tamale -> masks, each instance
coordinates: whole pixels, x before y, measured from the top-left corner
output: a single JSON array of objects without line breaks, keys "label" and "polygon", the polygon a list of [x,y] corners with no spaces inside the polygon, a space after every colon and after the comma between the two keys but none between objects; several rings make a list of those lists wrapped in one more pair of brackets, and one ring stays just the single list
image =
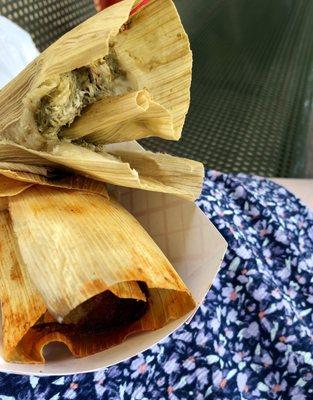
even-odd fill
[{"label": "tamale", "polygon": [[[182,127],[189,105],[192,57],[187,36],[182,26],[172,0],[151,0],[148,5],[134,15],[130,15],[135,0],[124,0],[89,19],[63,36],[48,48],[11,82],[3,89],[0,98],[0,107],[3,111],[3,119],[0,123],[0,130],[4,136],[30,148],[39,149],[50,139],[57,138],[62,128],[70,125],[78,117],[83,120],[83,109],[99,100],[114,98],[132,91],[145,90],[154,102],[161,105],[171,115],[173,122],[172,133],[167,138],[179,139]],[[116,123],[120,122],[120,113],[124,114],[126,105],[122,101],[115,107]],[[105,118],[102,122],[105,129]]]},{"label": "tamale", "polygon": [[[118,284],[113,290],[118,295],[115,295],[109,290],[82,304],[68,318],[67,324],[58,324],[47,312],[47,308],[42,297],[32,282],[20,258],[19,251],[12,228],[12,223],[8,211],[1,211],[0,216],[1,247],[0,268],[0,298],[2,314],[2,342],[4,357],[8,361],[22,362],[26,363],[44,361],[39,355],[34,356],[25,344],[31,336],[34,340],[32,345],[36,346],[38,341],[34,338],[34,334],[41,336],[48,333],[50,335],[65,332],[71,337],[76,338],[79,334],[82,338],[87,335],[98,335],[102,332],[111,332],[122,326],[126,326],[139,319],[145,312],[147,305],[144,294],[140,292],[140,288],[135,282]],[[92,336],[93,340],[100,340],[96,337]],[[82,345],[77,341],[78,348]],[[138,296],[141,300],[137,301]]]},{"label": "tamale", "polygon": [[[26,307],[31,303],[30,298],[35,292],[38,309],[34,318],[29,320],[26,312],[18,335],[9,347],[4,343],[6,359],[11,361],[44,362],[44,347],[51,342],[60,341],[66,344],[74,356],[80,357],[98,352],[120,343],[132,333],[158,329],[171,320],[179,318],[194,308],[195,304],[189,292],[165,256],[137,221],[116,201],[97,194],[87,193],[76,190],[67,190],[35,185],[21,193],[9,198],[9,214],[4,212],[2,231],[11,247],[11,258],[18,264],[23,277],[19,282],[18,290]],[[9,276],[9,264],[5,258],[5,267],[2,271],[1,282],[7,289],[1,296],[2,310],[6,308],[5,319],[11,321],[16,296],[3,299],[6,293],[12,292],[15,284]],[[13,334],[14,322],[7,332]]]},{"label": "tamale", "polygon": [[[151,288],[158,288],[185,291],[184,285],[176,273],[172,272],[171,265],[164,255],[137,221],[113,199],[108,200],[101,196],[35,186],[9,199],[9,208],[22,257],[27,268],[31,270],[34,282],[44,298],[49,310],[56,319],[62,319],[72,310],[90,297],[99,293],[99,287],[103,291],[123,281],[143,281]],[[64,273],[71,268],[75,270],[75,275],[70,277],[68,283]],[[47,251],[52,257],[46,260]],[[53,280],[48,278],[53,274]],[[59,289],[62,285],[61,294]]]},{"label": "tamale", "polygon": [[[156,177],[147,177],[133,167],[131,159],[126,162],[107,151],[104,145],[153,136],[174,140],[179,140],[189,104],[192,58],[188,40],[172,0],[152,0],[135,14],[130,15],[135,0],[124,0],[96,15],[63,36],[46,50],[0,92],[0,105],[2,116],[0,123],[0,162],[33,163],[40,166],[59,165],[81,174],[114,184],[172,193],[193,200],[199,195],[202,183],[203,169],[200,163],[185,159],[181,160],[172,158],[172,163],[167,162],[167,170],[176,178],[166,185]],[[178,162],[188,164],[193,173],[191,187],[174,172]]]},{"label": "tamale", "polygon": [[[31,356],[24,351],[23,346],[19,343],[31,328],[35,326],[37,330],[42,328],[41,320],[45,318],[47,308],[39,292],[31,282],[21,260],[18,247],[12,229],[12,223],[7,210],[9,201],[7,197],[0,197],[0,228],[2,241],[0,263],[0,297],[2,312],[2,341],[5,359],[9,361],[28,362],[34,362]],[[18,192],[25,190],[33,184],[61,187],[74,190],[83,190],[89,193],[97,193],[108,198],[107,192],[103,184],[81,177],[67,177],[55,182],[31,173],[32,169],[28,169],[28,173],[0,170],[0,188],[4,187],[8,180],[11,188],[16,188],[16,184],[21,184],[25,181],[29,183],[19,188]],[[145,296],[135,282],[117,284],[112,288],[113,292],[107,291],[99,299],[108,298],[110,305],[115,304],[114,312],[110,312],[111,318],[106,318],[107,326],[114,323],[118,326],[116,320],[124,309],[129,311],[134,297],[145,303]],[[102,310],[95,307],[96,301],[89,301],[89,303],[80,305],[75,313],[67,318],[75,319],[76,325],[66,325],[68,331],[70,326],[77,331],[78,327],[84,333],[86,333],[86,322],[89,329],[96,329],[97,325],[95,319],[93,321],[88,315],[97,314]],[[137,319],[140,312],[137,304],[133,304],[132,315],[128,318],[128,322]],[[17,195],[15,191],[4,190],[6,195]],[[85,326],[77,317],[85,315]],[[111,299],[115,292],[115,302]],[[145,308],[141,306],[142,311]],[[8,179],[5,174],[9,175]]]}]

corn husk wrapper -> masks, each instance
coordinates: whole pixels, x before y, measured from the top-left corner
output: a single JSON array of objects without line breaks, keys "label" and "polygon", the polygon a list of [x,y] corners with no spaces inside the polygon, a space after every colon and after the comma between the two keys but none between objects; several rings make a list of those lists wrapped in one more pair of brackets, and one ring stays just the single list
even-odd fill
[{"label": "corn husk wrapper", "polygon": [[8,196],[13,196],[25,190],[32,185],[31,184],[31,183],[17,181],[3,176],[0,180],[0,198],[5,198]]},{"label": "corn husk wrapper", "polygon": [[[175,187],[177,195],[192,200],[196,194],[200,194],[202,187],[203,180],[202,175],[204,171],[202,163],[189,163],[187,159],[174,157],[167,154],[157,153],[153,153],[148,151],[132,150],[133,149],[125,150],[112,149],[109,153],[128,163],[139,173],[142,187],[146,186],[155,191],[167,193],[167,187]],[[159,190],[163,187],[163,190]]]},{"label": "corn husk wrapper", "polygon": [[[165,154],[156,153],[140,150],[141,154],[133,149],[126,151],[124,142],[120,144],[124,151],[119,151],[118,143],[112,147],[108,146],[108,152],[104,150],[98,153],[71,143],[62,143],[53,149],[53,154],[34,150],[25,151],[21,146],[7,142],[0,145],[0,161],[7,160],[11,163],[14,159],[21,163],[37,165],[46,165],[46,160],[49,167],[57,167],[61,165],[70,172],[76,172],[94,179],[121,186],[174,194],[188,200],[195,200],[200,194],[203,182],[204,168],[202,164],[198,162]],[[146,169],[146,165],[156,165],[157,171],[150,168]]]},{"label": "corn husk wrapper", "polygon": [[131,19],[130,27],[112,39],[120,65],[138,84],[138,88],[145,88],[151,95],[154,100],[170,111],[173,120],[175,140],[179,140],[187,111],[189,107],[192,61],[192,56],[188,38],[182,26],[177,12],[171,0],[153,0]]},{"label": "corn husk wrapper", "polygon": [[[100,100],[88,107],[81,118],[77,118],[71,126],[62,131],[62,136],[73,140],[82,139],[95,144],[107,144],[125,142],[151,136],[158,136],[165,139],[170,138],[173,131],[173,124],[170,112],[165,108],[152,100],[149,94],[145,89],[120,96]],[[106,125],[103,126],[104,120]]]},{"label": "corn husk wrapper", "polygon": [[[3,111],[3,117],[0,122],[0,134],[10,142],[3,141],[0,145],[0,161],[23,163],[45,166],[60,165],[78,173],[113,184],[175,194],[192,200],[198,197],[202,183],[203,171],[201,164],[190,160],[176,160],[167,164],[168,171],[177,177],[168,185],[156,178],[151,179],[141,178],[141,173],[132,167],[132,163],[114,157],[104,150],[97,152],[73,144],[58,142],[47,145],[46,140],[38,131],[33,115],[42,97],[51,91],[60,75],[89,64],[109,53],[109,44],[114,47],[117,59],[132,84],[133,93],[101,100],[91,105],[63,134],[97,143],[106,143],[119,142],[153,135],[171,139],[179,139],[189,103],[189,94],[191,78],[191,54],[187,37],[182,27],[176,10],[171,0],[153,0],[145,7],[129,19],[130,10],[134,4],[134,0],[125,0],[96,15],[65,35],[52,45],[32,63],[14,80],[5,87],[0,95],[0,107]],[[193,172],[194,185],[190,187],[174,172],[178,162],[186,163]],[[93,123],[89,124],[93,115],[103,116]],[[110,112],[111,118],[105,117],[111,108],[116,112]],[[21,144],[16,146],[11,141]]]},{"label": "corn husk wrapper", "polygon": [[[65,175],[51,177],[37,174],[38,171],[48,174],[47,170],[39,167],[28,165],[8,163],[0,164],[0,199],[16,195],[21,192],[34,185],[39,185],[48,186],[72,190],[78,190],[101,195],[107,198],[109,197],[106,187],[103,183],[82,176],[70,175]],[[13,170],[16,169],[23,169],[27,172],[17,170]],[[2,203],[7,205],[7,199]],[[13,169],[1,169],[9,167]],[[50,170],[52,176],[54,171]]]},{"label": "corn husk wrapper", "polygon": [[15,194],[10,194],[5,190],[1,191],[1,186],[6,179],[9,180],[11,185],[20,185],[17,193],[17,189],[15,195],[16,194],[20,193],[33,185],[39,185],[74,190],[78,190],[90,193],[102,195],[107,198],[109,197],[106,187],[102,182],[96,181],[83,176],[75,175],[64,176],[51,178],[39,175],[29,172],[6,170],[0,170],[0,175],[2,175],[0,182],[0,196],[11,196]]},{"label": "corn husk wrapper", "polygon": [[23,355],[23,352],[18,352],[17,345],[27,332],[46,311],[46,307],[42,297],[31,282],[19,259],[19,253],[14,236],[11,220],[8,211],[0,211],[0,218],[1,246],[0,269],[0,295],[2,314],[2,338],[4,358],[9,361],[13,359],[26,362],[28,361],[28,357]]},{"label": "corn husk wrapper", "polygon": [[0,162],[0,170],[11,171],[24,172],[47,177],[45,176],[51,175],[51,170],[50,172],[48,168],[37,166],[24,164],[20,163],[8,162]]},{"label": "corn husk wrapper", "polygon": [[8,198],[6,197],[0,197],[0,211],[4,211],[8,209]]},{"label": "corn husk wrapper", "polygon": [[[115,201],[109,200],[102,196],[75,191],[54,189],[41,186],[33,186],[20,194],[9,198],[9,208],[20,255],[20,263],[31,278],[34,290],[42,296],[44,303],[55,320],[67,320],[69,315],[75,315],[75,311],[83,302],[108,289],[118,297],[145,301],[136,281],[146,282],[150,294],[148,312],[139,320],[106,334],[83,335],[78,329],[67,330],[56,322],[49,328],[40,331],[27,322],[19,337],[23,336],[11,354],[14,360],[26,362],[43,362],[43,347],[54,340],[64,342],[75,356],[86,356],[120,343],[131,333],[160,328],[172,319],[178,318],[194,308],[194,301],[183,283],[167,259],[138,222]],[[8,292],[12,282],[8,280]],[[41,317],[39,311],[35,318]],[[25,305],[28,300],[24,298]]]},{"label": "corn husk wrapper", "polygon": [[[41,295],[33,285],[21,263],[18,246],[16,246],[11,220],[7,211],[9,202],[8,197],[16,195],[36,184],[60,187],[70,189],[77,189],[91,193],[97,193],[108,198],[108,194],[104,184],[79,176],[71,176],[62,178],[58,180],[47,179],[43,174],[47,175],[47,170],[43,168],[21,164],[7,163],[0,163],[0,177],[0,229],[1,233],[0,282],[0,296],[2,312],[2,339],[5,359],[9,361],[13,360],[21,362],[27,362],[31,361],[27,355],[25,355],[23,349],[17,349],[17,345],[27,332],[46,311],[46,306]],[[27,172],[20,172],[19,169],[25,170]],[[40,172],[42,175],[35,175]]]}]

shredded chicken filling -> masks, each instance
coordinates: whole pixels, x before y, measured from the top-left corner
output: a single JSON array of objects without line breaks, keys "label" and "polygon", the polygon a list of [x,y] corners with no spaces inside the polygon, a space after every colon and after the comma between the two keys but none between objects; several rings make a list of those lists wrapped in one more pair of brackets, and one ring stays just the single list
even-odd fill
[{"label": "shredded chicken filling", "polygon": [[44,96],[41,100],[38,109],[35,114],[37,125],[39,132],[46,136],[51,138],[56,137],[64,126],[70,126],[74,119],[81,114],[83,108],[103,98],[124,94],[131,89],[125,73],[120,68],[112,49],[109,54],[103,58],[96,61],[85,67],[79,68],[70,72],[60,75],[57,85],[49,94]]}]

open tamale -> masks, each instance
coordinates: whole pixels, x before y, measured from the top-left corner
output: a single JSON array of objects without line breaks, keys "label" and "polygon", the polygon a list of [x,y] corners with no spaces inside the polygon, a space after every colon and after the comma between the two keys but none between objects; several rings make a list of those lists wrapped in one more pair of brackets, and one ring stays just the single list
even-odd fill
[{"label": "open tamale", "polygon": [[[136,140],[144,137],[155,136],[171,140],[179,140],[189,104],[192,58],[188,40],[172,0],[152,0],[135,13],[131,12],[136,0],[124,0],[89,19],[63,36],[46,50],[0,92],[1,117],[0,122],[0,161],[30,163],[25,158],[40,166],[59,165],[96,179],[119,185],[175,194],[192,200],[198,196],[202,187],[203,165],[195,161],[146,152],[145,158],[149,164],[156,162],[162,171],[165,163],[169,178],[164,182],[161,178],[162,174],[149,174],[139,168],[138,156],[135,163],[131,154],[113,154],[105,145]],[[189,175],[188,179],[181,173],[183,164]]]},{"label": "open tamale", "polygon": [[195,304],[188,290],[166,257],[138,222],[118,202],[103,195],[93,193],[41,185],[33,185],[20,193],[8,198],[9,210],[0,212],[0,230],[3,237],[0,261],[0,275],[4,357],[9,361],[38,363],[44,361],[44,347],[48,344],[57,341],[65,343],[73,354],[78,357],[89,355],[119,344],[133,333],[158,329],[173,319],[179,318],[194,308]]}]

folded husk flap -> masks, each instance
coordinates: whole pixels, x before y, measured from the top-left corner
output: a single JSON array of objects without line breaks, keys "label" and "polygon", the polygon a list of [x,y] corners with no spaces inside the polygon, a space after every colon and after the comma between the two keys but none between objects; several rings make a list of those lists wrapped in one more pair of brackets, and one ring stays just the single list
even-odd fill
[{"label": "folded husk flap", "polygon": [[[86,176],[117,185],[171,193],[192,200],[198,197],[202,186],[203,172],[202,164],[191,160],[147,154],[146,158],[157,159],[161,169],[164,161],[168,172],[174,177],[163,182],[160,176],[146,176],[132,165],[132,157],[117,157],[107,151],[105,145],[133,140],[152,135],[173,140],[179,140],[189,103],[192,58],[188,40],[172,0],[152,0],[136,14],[129,16],[135,0],[124,0],[89,19],[62,37],[47,49],[0,92],[0,108],[2,112],[0,123],[0,161],[39,165],[44,166],[58,165]],[[183,176],[178,174],[176,166],[185,163],[192,173],[187,183]]]},{"label": "folded husk flap", "polygon": [[[6,142],[0,142],[0,161],[23,163],[28,165],[43,166],[58,168],[62,167],[72,173],[77,173],[101,181],[116,185],[153,191],[173,194],[188,200],[195,200],[200,194],[203,182],[204,168],[202,164],[198,162],[165,154],[157,153],[141,150],[118,150],[118,145],[114,145],[114,151],[110,146],[101,148],[97,151],[93,151],[87,148],[64,142],[54,147],[51,153],[27,149],[15,144]],[[157,166],[157,170],[143,168],[145,163]],[[121,143],[124,149],[126,143]],[[139,158],[146,161],[139,162]]]},{"label": "folded husk flap", "polygon": [[[86,191],[84,192],[99,194],[107,198],[109,197],[106,187],[104,183],[93,180],[89,178],[77,175],[67,175],[60,171],[49,170],[35,166],[21,164],[7,163],[0,163],[0,199],[4,199],[3,204],[7,204],[7,197],[13,196],[21,192],[34,185],[40,185],[60,188],[64,189]],[[39,176],[38,171],[43,174]]]},{"label": "folded husk flap", "polygon": [[8,198],[9,210],[0,212],[0,226],[2,241],[0,263],[1,303],[2,307],[4,356],[7,361],[28,362],[44,362],[43,349],[49,343],[59,341],[66,344],[74,356],[86,356],[121,343],[132,333],[157,329],[165,325],[169,320],[179,318],[194,307],[194,302],[189,292],[165,256],[138,222],[114,200],[102,195],[73,190],[34,185],[20,193]]}]

